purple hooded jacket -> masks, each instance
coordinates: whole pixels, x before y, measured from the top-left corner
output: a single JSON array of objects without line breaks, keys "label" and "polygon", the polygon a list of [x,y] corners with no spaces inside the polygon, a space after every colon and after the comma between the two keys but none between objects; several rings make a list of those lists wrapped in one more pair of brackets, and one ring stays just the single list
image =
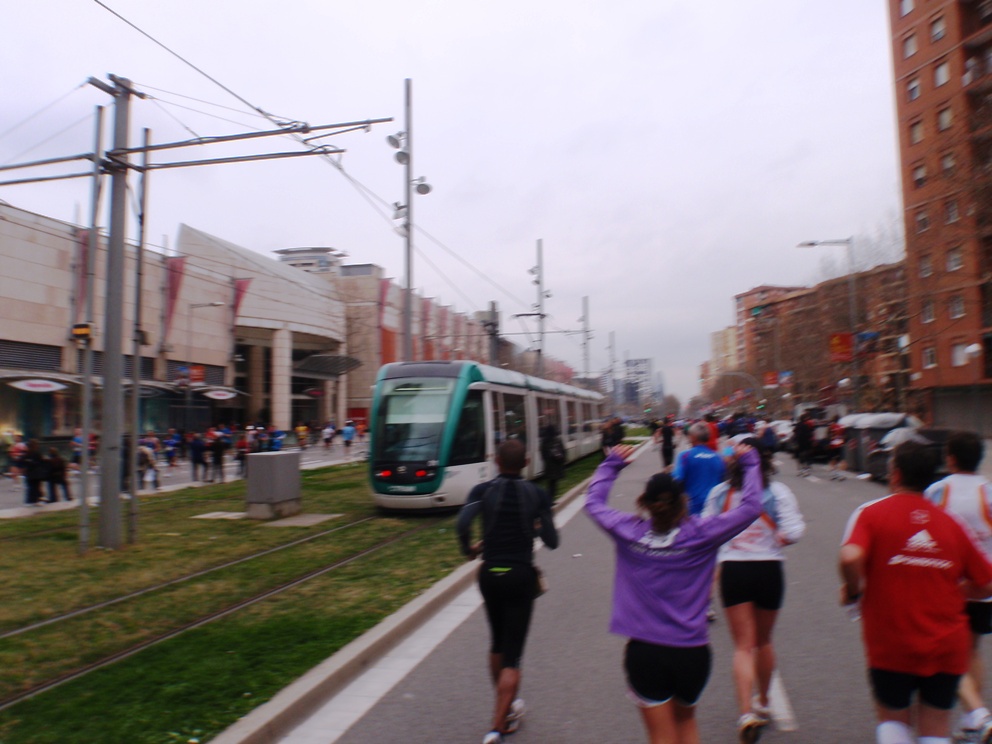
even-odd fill
[{"label": "purple hooded jacket", "polygon": [[651,522],[636,515],[618,511],[607,506],[609,492],[625,462],[613,452],[598,467],[588,491],[585,508],[590,517],[614,540],[616,547],[616,568],[610,629],[613,633],[653,644],[680,647],[702,646],[708,643],[708,623],[706,617],[718,549],[724,543],[742,531],[760,516],[762,487],[759,454],[752,449],[739,457],[745,469],[740,504],[729,511],[708,517],[690,516],[666,534],[656,534],[651,529]]}]

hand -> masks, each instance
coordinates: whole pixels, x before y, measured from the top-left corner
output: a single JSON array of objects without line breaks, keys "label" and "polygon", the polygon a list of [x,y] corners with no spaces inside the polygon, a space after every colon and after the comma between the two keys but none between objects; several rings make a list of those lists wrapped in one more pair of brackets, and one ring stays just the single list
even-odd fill
[{"label": "hand", "polygon": [[469,547],[469,550],[467,556],[467,560],[472,561],[482,553],[483,545],[482,540]]},{"label": "hand", "polygon": [[847,583],[843,583],[840,588],[840,605],[845,606],[853,604],[860,599],[860,593],[853,595],[851,593]]},{"label": "hand", "polygon": [[630,445],[618,445],[611,448],[610,452],[619,456],[623,460],[625,465],[630,463],[635,447]]}]

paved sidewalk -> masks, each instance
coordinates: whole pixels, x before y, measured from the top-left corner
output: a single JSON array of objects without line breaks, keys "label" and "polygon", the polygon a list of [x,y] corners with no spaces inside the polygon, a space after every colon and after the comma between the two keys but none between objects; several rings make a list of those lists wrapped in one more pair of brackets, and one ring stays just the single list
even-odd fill
[{"label": "paved sidewalk", "polygon": [[[61,501],[51,504],[46,503],[39,506],[28,506],[24,503],[25,487],[22,481],[16,483],[10,478],[0,478],[0,520],[29,517],[54,511],[73,509],[77,507],[80,488],[78,472],[70,476],[70,490],[76,500],[69,502]],[[312,446],[301,452],[301,469],[305,470],[360,461],[365,458],[367,451],[367,442],[360,443],[356,442],[348,454],[340,442],[327,450],[322,446]],[[160,464],[159,469],[161,489],[145,489],[140,492],[140,496],[153,496],[191,487],[196,487],[212,484],[192,480],[191,467],[185,460],[172,469]],[[243,480],[238,474],[239,464],[229,457],[224,468],[225,482]],[[100,501],[94,494],[100,490],[100,473],[91,473],[89,478],[90,504],[96,504]],[[47,486],[43,493],[47,499]],[[295,451],[292,447],[283,451]]]}]

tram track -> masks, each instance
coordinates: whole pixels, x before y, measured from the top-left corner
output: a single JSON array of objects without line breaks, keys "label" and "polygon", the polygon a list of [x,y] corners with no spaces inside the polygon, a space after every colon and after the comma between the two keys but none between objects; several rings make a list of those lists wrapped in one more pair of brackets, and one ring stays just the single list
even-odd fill
[{"label": "tram track", "polygon": [[[0,700],[0,712],[30,698],[134,655],[141,651],[179,636],[191,630],[201,627],[301,585],[313,579],[344,567],[398,542],[436,526],[436,520],[430,520],[423,524],[384,539],[373,545],[345,557],[306,572],[300,576],[214,611],[126,648],[62,674]],[[199,572],[102,603],[38,623],[0,635],[0,639],[22,633],[89,612],[215,571],[241,563],[310,540],[323,535],[375,519],[370,517],[346,525],[250,556]]]},{"label": "tram track", "polygon": [[370,516],[283,544],[276,546],[214,566],[197,571],[148,587],[143,588],[130,593],[51,617],[35,623],[6,631],[0,632],[0,640],[12,637],[80,616],[136,598],[147,594],[219,571],[327,536],[334,533],[374,520],[376,516]]}]

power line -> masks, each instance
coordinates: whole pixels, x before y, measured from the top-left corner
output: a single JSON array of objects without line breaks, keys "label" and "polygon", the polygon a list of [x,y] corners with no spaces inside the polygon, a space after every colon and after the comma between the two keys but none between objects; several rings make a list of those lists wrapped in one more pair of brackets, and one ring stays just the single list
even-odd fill
[{"label": "power line", "polygon": [[9,128],[0,134],[0,140],[23,125],[37,116],[51,108],[83,87],[87,84],[86,80],[56,99]]}]

